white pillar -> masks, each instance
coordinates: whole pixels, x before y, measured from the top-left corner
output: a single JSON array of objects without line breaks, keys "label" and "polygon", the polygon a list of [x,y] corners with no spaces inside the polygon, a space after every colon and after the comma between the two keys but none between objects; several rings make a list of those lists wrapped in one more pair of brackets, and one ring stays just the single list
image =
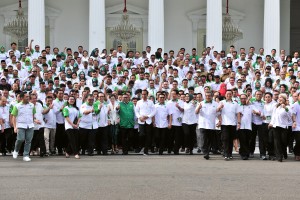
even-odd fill
[{"label": "white pillar", "polygon": [[50,45],[53,49],[56,45],[55,40],[55,21],[56,17],[48,17],[49,19],[50,39],[49,43],[50,41]]},{"label": "white pillar", "polygon": [[29,43],[32,38],[34,41],[32,45],[32,49],[35,45],[39,45],[42,51],[45,47],[45,4],[44,0],[29,0],[28,3],[28,41]]},{"label": "white pillar", "polygon": [[153,53],[156,52],[157,48],[162,48],[164,53],[165,49],[164,48],[164,1],[162,0],[149,0],[149,8],[148,33],[148,45],[151,46],[151,50]]},{"label": "white pillar", "polygon": [[207,9],[206,28],[207,28],[206,33],[206,47],[210,47],[214,46],[214,50],[219,51],[223,50],[222,49],[222,0],[207,0]]},{"label": "white pillar", "polygon": [[279,56],[280,50],[280,0],[265,0],[264,3],[264,43],[265,55],[271,55],[271,50],[276,48],[277,56]]},{"label": "white pillar", "polygon": [[105,0],[89,0],[89,55],[93,49],[98,48],[99,52],[100,54],[102,50],[106,48],[106,39],[105,12]]}]

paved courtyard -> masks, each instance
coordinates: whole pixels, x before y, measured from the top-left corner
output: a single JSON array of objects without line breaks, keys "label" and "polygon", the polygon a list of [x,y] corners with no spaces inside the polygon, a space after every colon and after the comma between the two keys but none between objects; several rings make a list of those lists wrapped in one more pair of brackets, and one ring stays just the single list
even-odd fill
[{"label": "paved courtyard", "polygon": [[254,160],[242,161],[235,155],[232,161],[224,161],[220,155],[213,155],[210,161],[204,160],[201,155],[181,155],[177,156],[171,155],[158,156],[154,155],[147,156],[137,155],[115,156],[96,156],[92,157],[84,156],[79,160],[72,158],[67,159],[59,156],[45,158],[33,157],[32,162],[26,163],[20,158],[13,160],[11,156],[0,157],[0,200],[18,199],[43,200],[65,199],[78,200],[88,199],[111,200],[152,199],[156,200],[181,199],[237,199],[300,199],[299,191],[300,177],[300,163],[292,160],[291,156],[282,163],[275,161],[266,161],[258,160],[258,154]]}]

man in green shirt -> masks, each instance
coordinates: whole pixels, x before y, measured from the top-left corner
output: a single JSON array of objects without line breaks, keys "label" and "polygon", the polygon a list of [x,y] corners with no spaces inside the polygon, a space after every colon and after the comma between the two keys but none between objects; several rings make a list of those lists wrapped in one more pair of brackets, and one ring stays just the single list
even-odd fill
[{"label": "man in green shirt", "polygon": [[134,105],[133,103],[129,101],[129,96],[128,94],[124,94],[122,98],[123,98],[122,102],[120,102],[119,106],[116,108],[119,110],[120,122],[120,131],[122,136],[123,154],[123,155],[127,155],[128,153],[128,136],[133,130],[135,122],[134,121]]}]

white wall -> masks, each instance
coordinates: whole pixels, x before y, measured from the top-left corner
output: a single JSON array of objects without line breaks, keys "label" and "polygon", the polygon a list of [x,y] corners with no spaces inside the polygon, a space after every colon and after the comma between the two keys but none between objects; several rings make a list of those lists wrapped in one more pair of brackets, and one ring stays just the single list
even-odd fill
[{"label": "white wall", "polygon": [[[61,51],[66,46],[71,47],[74,51],[78,45],[83,45],[85,49],[88,49],[88,31],[89,7],[88,0],[45,0],[46,5],[61,10],[61,14],[56,21],[55,44]],[[197,44],[192,43],[192,21],[187,17],[187,13],[206,7],[206,0],[165,0],[165,17],[164,21],[165,25],[165,47],[164,51],[168,51],[171,49],[178,51],[180,47],[185,47],[187,52],[190,52],[193,47],[197,47]],[[237,49],[244,46],[247,50],[250,46],[254,46],[258,49],[263,46],[263,24],[264,0],[230,0],[230,8],[245,14],[245,18],[240,23],[240,28],[243,32],[244,38],[236,44]],[[285,49],[289,53],[290,43],[290,0],[281,0],[281,48]],[[128,3],[144,9],[148,9],[148,0],[127,0]],[[117,4],[123,3],[123,0],[106,0],[106,8]],[[0,6],[5,6],[11,4],[11,0],[0,1]],[[1,33],[0,36],[0,45],[5,43],[5,35]],[[2,32],[3,24],[3,20],[0,16],[0,32]],[[224,8],[227,1],[223,1]]]},{"label": "white wall", "polygon": [[165,19],[164,23],[166,28],[165,29],[165,52],[172,49],[176,52],[182,47],[186,48],[186,52],[191,52],[192,47],[197,47],[197,44],[192,44],[192,21],[188,18],[187,13],[196,10],[206,7],[206,0],[165,0]]},{"label": "white wall", "polygon": [[70,47],[75,51],[79,45],[83,45],[84,49],[88,49],[88,41],[89,31],[88,27],[89,11],[89,7],[88,0],[71,0],[73,1],[67,0],[46,0],[45,3],[49,6],[61,10],[61,14],[56,20],[55,45],[62,51],[66,47]]}]

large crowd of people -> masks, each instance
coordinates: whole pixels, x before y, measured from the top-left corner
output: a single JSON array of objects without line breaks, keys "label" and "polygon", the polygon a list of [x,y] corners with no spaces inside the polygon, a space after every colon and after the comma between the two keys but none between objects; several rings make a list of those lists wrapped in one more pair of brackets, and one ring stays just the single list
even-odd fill
[{"label": "large crowd of people", "polygon": [[149,46],[142,52],[129,50],[125,54],[120,46],[115,49],[95,49],[90,53],[81,46],[75,51],[68,47],[61,51],[55,47],[51,50],[50,45],[43,49],[38,45],[32,46],[33,39],[21,54],[14,42],[9,50],[0,47],[1,72],[0,81],[1,98],[0,105],[0,150],[3,156],[12,155],[14,159],[21,155],[24,161],[30,161],[32,156],[46,157],[51,155],[64,155],[68,159],[72,154],[77,160],[82,155],[98,155],[138,153],[149,154],[202,154],[207,161],[213,155],[223,156],[226,161],[233,159],[233,151],[238,152],[242,160],[253,159],[257,138],[259,149],[259,160],[276,160],[280,162],[293,152],[295,160],[300,161],[300,69],[300,60],[298,51],[288,56],[285,50],[266,52],[261,47],[257,52],[254,47],[236,49],[232,45],[228,51],[215,51],[212,46],[198,52],[194,47],[189,53],[184,47],[177,51],[171,50],[167,52],[160,48],[154,50]]}]

